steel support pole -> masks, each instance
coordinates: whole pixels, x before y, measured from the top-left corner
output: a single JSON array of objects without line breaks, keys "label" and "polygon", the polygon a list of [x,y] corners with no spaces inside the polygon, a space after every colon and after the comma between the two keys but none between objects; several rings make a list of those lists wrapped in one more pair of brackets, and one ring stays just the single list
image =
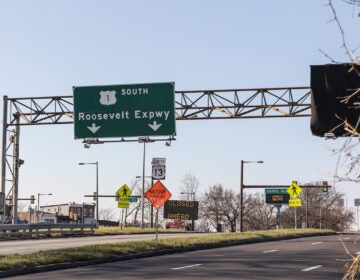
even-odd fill
[{"label": "steel support pole", "polygon": [[306,225],[305,228],[308,228],[308,223],[309,225],[308,220],[308,193],[306,189],[306,223],[305,221]]},{"label": "steel support pole", "polygon": [[3,115],[2,136],[2,148],[1,169],[1,191],[3,194],[3,199],[0,203],[3,207],[0,211],[1,215],[1,221],[4,221],[5,216],[6,202],[6,195],[5,197],[6,188],[5,183],[6,185],[6,155],[7,137],[6,139],[7,133],[7,113],[8,101],[8,97],[5,95],[3,98]]},{"label": "steel support pole", "polygon": [[146,145],[146,141],[144,141],[143,144],[143,164],[142,181],[142,199],[141,203],[142,207],[141,211],[142,215],[141,222],[141,229],[143,229],[145,228],[144,221],[144,204],[145,198],[144,200],[145,188],[145,161]]},{"label": "steel support pole", "polygon": [[40,193],[38,193],[37,206],[37,212],[35,213],[39,214],[37,216],[37,221],[41,220],[40,219],[40,207],[39,209],[40,203]]},{"label": "steel support pole", "polygon": [[240,232],[243,232],[243,200],[243,168],[244,162],[245,161],[241,160],[240,175]]},{"label": "steel support pole", "polygon": [[12,224],[16,224],[17,222],[17,218],[18,198],[18,188],[19,168],[19,139],[20,133],[19,116],[17,116],[16,119],[15,131],[13,147],[14,147],[13,169],[14,174],[13,177],[12,196],[13,200],[12,217]]},{"label": "steel support pole", "polygon": [[97,192],[96,199],[96,220],[98,224],[99,221],[99,186],[98,165],[98,161],[96,161],[96,194]]},{"label": "steel support pole", "polygon": [[[151,216],[150,214],[151,218],[151,228],[155,227],[154,226],[154,218],[153,220],[154,208],[152,204],[151,207]],[[151,185],[152,187],[154,183],[153,182],[153,178],[151,175]],[[155,222],[157,223],[156,220]]]}]

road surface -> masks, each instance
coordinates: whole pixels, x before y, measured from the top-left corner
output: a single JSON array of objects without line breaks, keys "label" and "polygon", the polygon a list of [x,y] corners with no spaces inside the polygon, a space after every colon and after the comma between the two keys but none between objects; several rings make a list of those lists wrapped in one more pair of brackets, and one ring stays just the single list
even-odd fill
[{"label": "road surface", "polygon": [[342,279],[345,264],[351,260],[349,253],[355,256],[359,251],[357,240],[357,235],[344,236],[332,236],[312,237],[227,247],[215,249],[204,250],[124,261],[82,267],[6,278],[7,279],[61,279],[65,280],[70,279],[174,279],[265,279],[284,279],[291,280],[304,279],[308,280],[313,279]]}]

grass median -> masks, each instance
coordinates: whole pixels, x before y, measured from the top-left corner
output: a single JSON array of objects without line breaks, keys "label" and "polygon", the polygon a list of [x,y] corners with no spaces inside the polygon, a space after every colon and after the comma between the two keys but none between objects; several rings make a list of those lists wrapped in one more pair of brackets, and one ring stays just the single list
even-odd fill
[{"label": "grass median", "polygon": [[[0,271],[6,272],[6,271],[32,268],[60,264],[69,264],[73,266],[77,264],[89,262],[93,263],[98,262],[114,261],[141,254],[147,254],[160,251],[165,252],[171,252],[176,249],[188,249],[205,248],[209,247],[250,242],[259,242],[284,238],[292,238],[306,236],[336,234],[330,230],[308,229],[291,229],[286,230],[255,231],[240,233],[215,233],[193,237],[185,237],[171,238],[148,241],[118,242],[117,243],[102,245],[93,245],[66,249],[41,251],[37,253],[22,255],[15,254],[10,256],[0,256]],[[96,234],[115,234],[106,230],[100,231]]]}]

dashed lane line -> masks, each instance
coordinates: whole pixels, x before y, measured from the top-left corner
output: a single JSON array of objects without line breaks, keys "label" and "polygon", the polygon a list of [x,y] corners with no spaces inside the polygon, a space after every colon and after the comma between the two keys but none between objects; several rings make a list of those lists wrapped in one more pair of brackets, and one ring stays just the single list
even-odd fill
[{"label": "dashed lane line", "polygon": [[203,264],[193,264],[195,265],[191,265],[179,267],[172,268],[172,270],[179,270],[189,268],[200,266]]},{"label": "dashed lane line", "polygon": [[267,253],[271,253],[279,251],[277,250],[270,250],[266,251],[261,252],[265,254]]},{"label": "dashed lane line", "polygon": [[322,265],[319,265],[315,266],[309,267],[301,270],[303,271],[304,272],[305,272],[317,269],[321,267],[322,267]]}]

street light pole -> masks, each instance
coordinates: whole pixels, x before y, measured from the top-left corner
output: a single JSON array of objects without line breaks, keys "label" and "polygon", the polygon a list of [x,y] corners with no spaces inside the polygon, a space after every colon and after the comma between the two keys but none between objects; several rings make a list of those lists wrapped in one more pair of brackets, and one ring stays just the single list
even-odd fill
[{"label": "street light pole", "polygon": [[144,206],[145,198],[144,200],[145,190],[145,159],[146,145],[146,141],[144,141],[143,144],[143,162],[142,179],[142,207],[141,211],[142,211],[141,229],[144,229],[145,225],[144,224]]},{"label": "street light pole", "polygon": [[152,140],[148,137],[139,137],[138,140],[139,143],[143,143],[143,159],[142,182],[142,197],[141,204],[142,202],[142,207],[141,211],[142,215],[141,225],[141,229],[143,229],[145,228],[144,217],[144,210],[145,196],[144,198],[145,192],[145,161],[146,147],[146,143],[154,142],[154,140]]},{"label": "street light pole", "polygon": [[96,220],[98,223],[99,219],[99,188],[98,171],[98,161],[94,162],[92,162],[86,163],[82,162],[78,164],[81,165],[96,165]]},{"label": "street light pole", "polygon": [[49,195],[49,196],[53,194],[51,193],[38,193],[37,208],[38,213],[40,213],[40,207],[39,209],[40,205],[40,196],[43,195]]},{"label": "street light pole", "polygon": [[241,160],[240,173],[240,232],[243,232],[243,212],[244,208],[243,203],[243,191],[244,187],[243,180],[243,167],[244,163],[263,163],[263,161],[247,161]]},{"label": "street light pole", "polygon": [[[136,176],[137,179],[142,178],[151,178],[151,186],[153,185],[153,181],[152,176]],[[151,227],[153,227],[153,207],[151,204]],[[142,179],[142,183],[143,181],[145,179]],[[144,188],[143,189],[144,191]]]}]

